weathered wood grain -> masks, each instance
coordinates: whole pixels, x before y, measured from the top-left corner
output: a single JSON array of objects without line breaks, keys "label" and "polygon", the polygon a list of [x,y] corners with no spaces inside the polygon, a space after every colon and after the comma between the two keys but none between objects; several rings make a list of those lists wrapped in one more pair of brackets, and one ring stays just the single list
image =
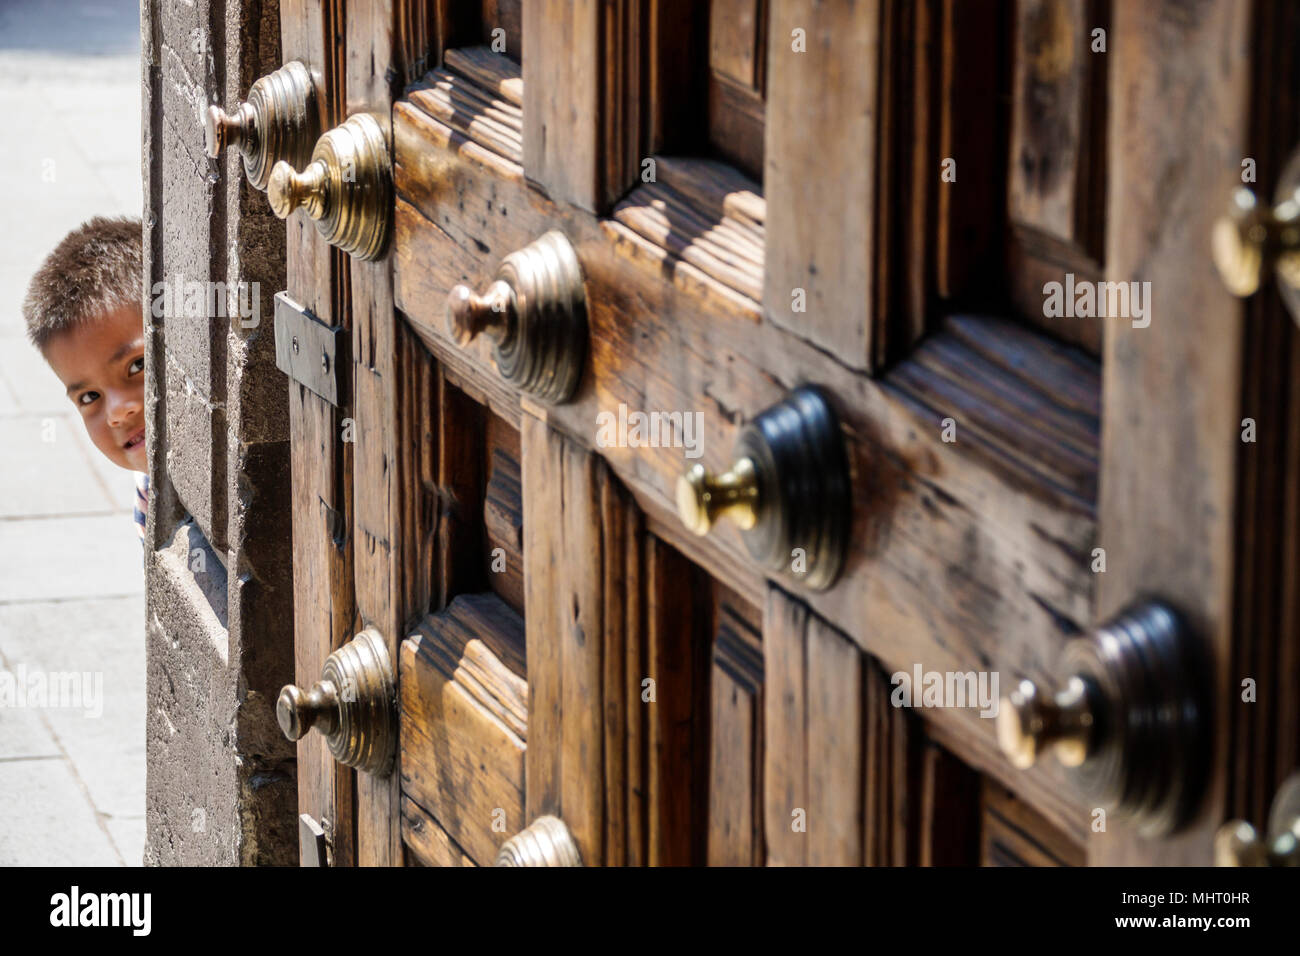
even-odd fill
[{"label": "weathered wood grain", "polygon": [[652,538],[646,560],[646,677],[653,681],[654,701],[646,701],[644,688],[641,697],[647,718],[648,863],[653,866],[678,866],[704,863],[706,850],[704,823],[707,804],[708,675],[706,630],[701,619],[700,602],[709,584],[681,554]]},{"label": "weathered wood grain", "polygon": [[449,383],[439,367],[436,384],[437,434],[435,471],[438,514],[435,544],[437,576],[435,591],[438,608],[445,608],[456,595],[483,589],[485,560],[483,549],[482,500],[484,480],[484,414],[482,408]]},{"label": "weathered wood grain", "polygon": [[[522,616],[525,612],[523,562],[523,509],[520,462],[520,441],[518,431],[495,415],[487,415],[485,443],[487,483],[484,491],[483,516],[486,553],[483,558],[490,586],[504,601]],[[504,567],[499,571],[497,548]]]},{"label": "weathered wood grain", "polygon": [[[1294,584],[1300,577],[1300,336],[1274,287],[1247,301],[1244,333],[1242,418],[1253,420],[1257,441],[1240,445],[1236,542],[1237,558],[1231,675],[1255,678],[1259,692],[1254,702],[1245,702],[1239,686],[1225,708],[1232,732],[1225,815],[1265,828],[1271,803],[1282,781],[1300,764],[1300,696],[1292,690],[1300,686],[1300,597]],[[1300,62],[1294,54],[1300,42],[1300,6],[1262,3],[1256,6],[1252,39],[1252,88],[1268,95],[1251,97],[1250,155],[1258,161],[1258,196],[1271,196],[1300,135]]]},{"label": "weathered wood grain", "polygon": [[712,71],[756,91],[761,91],[763,83],[763,70],[766,58],[765,31],[768,5],[766,0],[712,0],[709,5],[709,64]]},{"label": "weathered wood grain", "polygon": [[1058,832],[1027,804],[1005,788],[985,780],[980,801],[982,819],[980,864],[984,866],[1083,866],[1087,860],[1084,848]]},{"label": "weathered wood grain", "polygon": [[1082,514],[1095,513],[1100,435],[1099,411],[1100,367],[1083,352],[1023,333],[1006,321],[985,317],[951,316],[943,324],[944,334],[932,336],[889,376],[889,382],[928,411],[936,421],[952,417],[958,442],[969,442],[974,449],[1024,476],[1029,483],[1052,494],[1061,509]]},{"label": "weathered wood grain", "polygon": [[861,652],[851,641],[815,617],[810,617],[805,634],[806,689],[805,732],[808,819],[807,862],[811,865],[861,865],[862,840],[861,792],[863,745],[862,697],[863,661]]},{"label": "weathered wood grain", "polygon": [[[762,187],[771,207],[763,305],[772,320],[851,369],[876,372],[904,359],[943,311],[968,303],[1000,303],[1004,294],[997,276],[1002,189],[988,185],[998,178],[1000,93],[997,70],[989,68],[1000,43],[1000,12],[993,0],[910,3],[883,0],[873,3],[846,5],[805,3],[773,5],[769,47],[767,155]],[[796,52],[794,30],[802,31],[808,52]]]},{"label": "weathered wood grain", "polygon": [[602,51],[601,4],[594,0],[539,0],[525,5],[523,13],[523,33],[528,39],[530,55],[523,60],[524,100],[524,166],[530,179],[540,185],[551,198],[591,210],[599,209],[603,198],[603,145],[600,121]]},{"label": "weathered wood grain", "polygon": [[863,655],[853,643],[808,613],[807,608],[773,586],[769,591],[763,626],[764,675],[764,735],[765,835],[769,865],[861,865],[862,857],[864,724],[862,706]]},{"label": "weathered wood grain", "polygon": [[893,704],[894,684],[871,657],[862,654],[853,642],[778,589],[770,588],[763,628],[764,767],[763,771],[765,830],[769,865],[970,866],[978,863],[981,820],[979,809],[980,776],[926,736],[925,726],[914,710]]},{"label": "weathered wood grain", "polygon": [[518,61],[508,56],[493,52],[489,46],[475,46],[446,51],[445,57],[446,69],[472,82],[479,88],[499,98],[512,107],[521,109],[523,104],[523,81]]},{"label": "weathered wood grain", "polygon": [[709,5],[709,31],[708,122],[709,143],[713,151],[750,176],[761,179],[763,172],[768,5],[767,0],[714,0]]},{"label": "weathered wood grain", "polygon": [[1054,318],[1043,315],[1043,283],[1062,280],[1069,271],[1079,280],[1100,278],[1105,238],[1107,69],[1113,54],[1092,51],[1094,29],[1110,32],[1109,3],[1096,0],[1033,0],[1017,6],[1011,60],[1014,65],[1007,175],[1008,253],[1006,266],[1013,305],[1033,322],[1096,353],[1100,351],[1102,320],[1095,318]]},{"label": "weathered wood grain", "polygon": [[657,181],[635,189],[613,209],[613,219],[723,284],[757,302],[762,297],[765,205],[758,185],[721,163],[708,160],[656,157]]},{"label": "weathered wood grain", "polygon": [[1151,325],[1138,329],[1125,322],[1109,322],[1105,339],[1099,543],[1107,553],[1107,571],[1097,584],[1096,619],[1106,619],[1141,594],[1154,594],[1178,607],[1209,650],[1215,672],[1212,782],[1199,820],[1179,836],[1159,841],[1146,840],[1114,821],[1088,841],[1089,863],[1210,863],[1213,832],[1223,816],[1227,727],[1222,704],[1237,692],[1238,675],[1229,673],[1234,572],[1233,522],[1240,437],[1242,370],[1242,309],[1224,289],[1211,264],[1207,237],[1222,206],[1210,201],[1240,169],[1247,129],[1249,6],[1220,0],[1190,8],[1179,3],[1116,4],[1111,35],[1111,117],[1106,278],[1151,282]]},{"label": "weathered wood grain", "polygon": [[761,633],[726,604],[720,610],[713,645],[711,718],[708,835],[708,864],[718,866],[760,866],[765,863],[762,767],[763,763],[764,679]]},{"label": "weathered wood grain", "polygon": [[[872,315],[864,310],[876,297],[875,179],[877,168],[879,74],[878,69],[880,3],[826,4],[804,0],[772,4],[768,52],[767,107],[763,188],[769,204],[763,306],[770,319],[852,369],[873,369]],[[796,52],[795,30],[804,38],[806,52]],[[803,291],[803,303],[797,303],[795,289]]]},{"label": "weathered wood grain", "polygon": [[[324,661],[330,652],[350,640],[358,629],[351,546],[352,448],[340,440],[343,413],[299,384],[288,381],[291,443],[291,481],[293,486],[295,682],[308,688],[319,678]],[[354,825],[355,773],[335,763],[320,734],[309,734],[298,743],[299,811],[311,814],[327,831],[333,865],[353,865],[358,857]],[[340,262],[306,217],[298,214],[287,222],[287,281],[290,295],[323,321],[350,326],[351,315],[340,303]],[[281,39],[286,58],[299,59],[322,76],[324,96],[317,96],[327,122],[341,112],[341,65],[329,40],[338,26],[339,6],[307,0],[288,0],[281,4]]]},{"label": "weathered wood grain", "polygon": [[804,649],[808,613],[805,607],[772,587],[769,592],[763,627],[764,672],[766,676],[764,718],[764,786],[765,840],[768,866],[804,865],[809,861],[807,833],[795,830],[797,816],[802,812],[806,826],[808,797],[806,746],[805,742],[807,677]]},{"label": "weathered wood grain", "polygon": [[[599,461],[528,415],[521,422],[525,532],[524,537],[528,643],[531,672],[529,722],[537,745],[529,750],[527,764],[528,819],[548,813],[561,817],[572,833],[584,860],[603,858],[604,826],[602,815],[604,777],[600,640],[603,633],[603,582],[599,533]],[[528,520],[538,514],[549,515],[549,521]]]},{"label": "weathered wood grain", "polygon": [[455,842],[429,813],[404,794],[401,801],[402,824],[402,838],[408,852],[419,865],[445,867],[475,866],[474,862]]},{"label": "weathered wood grain", "polygon": [[419,340],[404,323],[398,322],[396,332],[396,374],[401,386],[397,391],[397,484],[401,487],[402,525],[405,531],[399,544],[399,580],[402,592],[399,606],[405,614],[405,624],[434,606],[445,606],[445,601],[440,600],[439,580],[443,566],[436,554],[436,534],[440,527],[437,462],[443,447],[438,427],[448,418],[445,405],[439,401],[439,371],[432,357]]},{"label": "weathered wood grain", "polygon": [[686,0],[605,0],[540,0],[523,6],[523,29],[531,53],[522,60],[524,85],[524,165],[528,178],[553,199],[592,212],[603,212],[640,179],[643,159],[661,151],[698,152],[704,143],[705,91],[698,83],[708,66],[702,53],[707,31],[708,6]]},{"label": "weathered wood grain", "polygon": [[427,810],[452,840],[480,865],[490,864],[503,841],[524,827],[524,777],[528,694],[523,621],[494,594],[457,597],[446,610],[427,617],[400,646],[401,791]]},{"label": "weathered wood grain", "polygon": [[431,71],[406,89],[405,96],[430,115],[475,142],[517,163],[522,161],[523,112],[521,107],[522,89],[518,65],[506,57],[481,47],[464,50],[448,50],[446,56],[447,68]]},{"label": "weathered wood grain", "polygon": [[528,818],[555,812],[571,828],[586,862],[610,865],[684,865],[705,863],[707,850],[708,704],[707,579],[677,552],[649,535],[630,496],[599,459],[527,412],[523,418],[524,556],[529,665]]},{"label": "weathered wood grain", "polygon": [[482,11],[483,41],[488,44],[494,39],[493,32],[498,29],[504,31],[505,54],[517,61],[521,58],[523,46],[522,27],[522,0],[482,0]]},{"label": "weathered wood grain", "polygon": [[[397,202],[396,302],[451,378],[471,396],[512,422],[520,421],[520,396],[504,384],[484,347],[460,350],[444,334],[445,292],[458,282],[485,285],[502,255],[559,226],[573,239],[583,265],[589,303],[590,355],[582,384],[572,403],[539,410],[551,425],[587,448],[596,449],[596,414],[629,409],[699,411],[703,416],[702,461],[711,468],[727,465],[737,428],[802,380],[819,382],[835,396],[843,421],[856,494],[850,555],[841,581],[827,593],[801,595],[815,611],[892,669],[907,669],[920,659],[928,669],[963,671],[991,668],[1046,677],[1063,640],[1088,623],[1094,578],[1088,566],[1095,525],[1088,508],[1061,508],[1062,490],[1043,479],[1038,464],[988,450],[965,419],[980,409],[980,394],[1060,395],[1053,403],[1062,416],[1088,417],[1087,383],[1097,372],[1056,357],[1044,384],[1030,368],[1056,353],[1031,331],[1011,324],[976,354],[998,381],[967,381],[958,397],[922,406],[893,384],[894,374],[877,383],[846,368],[790,333],[765,322],[756,304],[624,227],[551,202],[526,185],[521,168],[453,133],[405,101],[395,107]],[[675,480],[686,462],[681,448],[600,448],[599,453],[636,499],[650,527],[703,568],[760,606],[765,599],[762,577],[734,529],[725,524],[703,539],[681,532],[674,503]],[[933,716],[950,734],[950,748],[973,766],[1029,791],[1062,826],[1079,815],[1059,770],[1050,766],[1015,773],[999,754],[991,725],[968,712],[947,709]],[[942,441],[942,417],[957,419],[957,442]],[[942,334],[955,344],[964,341],[959,322]]]},{"label": "weathered wood grain", "polygon": [[[419,455],[418,448],[397,446],[401,432],[398,369],[398,337],[392,295],[391,259],[375,262],[349,261],[348,305],[353,336],[355,500],[353,538],[358,610],[365,626],[374,626],[386,640],[391,661],[396,659],[406,620],[413,610],[399,606],[403,595],[401,563],[408,536],[421,534],[406,521],[411,514],[402,497],[413,492],[399,484],[399,455]],[[346,100],[348,113],[371,112],[389,129],[393,85],[401,86],[400,42],[396,27],[398,0],[348,5],[343,37],[346,54]],[[382,778],[361,774],[357,780],[358,862],[362,865],[398,865],[402,861],[399,775]]]}]

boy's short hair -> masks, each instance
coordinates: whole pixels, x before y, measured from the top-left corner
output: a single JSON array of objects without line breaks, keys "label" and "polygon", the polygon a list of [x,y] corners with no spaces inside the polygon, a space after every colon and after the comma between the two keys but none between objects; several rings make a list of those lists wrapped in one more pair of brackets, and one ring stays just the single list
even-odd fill
[{"label": "boy's short hair", "polygon": [[32,279],[23,304],[23,311],[29,340],[42,352],[53,337],[94,318],[131,304],[143,304],[143,270],[142,221],[137,217],[94,217],[67,235],[47,257]]}]

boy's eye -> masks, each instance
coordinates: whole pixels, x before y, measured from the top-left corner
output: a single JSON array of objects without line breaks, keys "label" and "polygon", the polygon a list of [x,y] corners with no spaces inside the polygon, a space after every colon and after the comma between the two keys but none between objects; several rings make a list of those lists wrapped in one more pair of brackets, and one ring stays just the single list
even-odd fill
[{"label": "boy's eye", "polygon": [[129,375],[133,375],[141,373],[144,371],[144,359],[142,355],[132,361],[129,367],[128,372]]},{"label": "boy's eye", "polygon": [[98,397],[98,393],[91,391],[87,391],[78,396],[77,403],[82,406],[86,406],[94,402]]}]

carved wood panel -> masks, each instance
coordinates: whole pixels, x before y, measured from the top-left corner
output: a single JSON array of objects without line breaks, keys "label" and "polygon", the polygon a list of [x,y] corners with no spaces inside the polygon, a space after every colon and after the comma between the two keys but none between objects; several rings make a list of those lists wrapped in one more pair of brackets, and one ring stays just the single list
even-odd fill
[{"label": "carved wood panel", "polygon": [[1109,0],[1022,0],[1017,4],[1012,45],[1013,72],[1008,165],[1008,257],[1006,266],[1013,307],[1037,324],[1096,353],[1100,351],[1102,323],[1097,316],[1046,315],[1043,285],[1050,281],[1064,284],[1069,273],[1079,285],[1101,279],[1104,266],[1107,136],[1106,113],[1109,54],[1104,51],[1110,28]]},{"label": "carved wood panel", "polygon": [[[318,308],[352,324],[360,437],[355,449],[329,444],[337,412],[299,404],[295,479],[307,493],[294,525],[317,530],[301,560],[323,576],[303,603],[302,670],[362,622],[378,624],[400,653],[404,721],[400,785],[352,779],[306,747],[308,801],[336,816],[356,807],[356,845],[335,839],[340,861],[485,864],[503,838],[543,813],[562,818],[587,864],[1060,864],[1125,858],[1116,837],[1090,835],[1088,808],[1054,763],[1015,771],[998,749],[992,724],[973,709],[898,705],[895,675],[913,668],[1047,678],[1065,643],[1146,584],[1173,592],[1225,659],[1235,569],[1232,518],[1238,458],[1217,441],[1236,409],[1168,399],[1182,381],[1171,357],[1204,370],[1223,394],[1238,395],[1245,380],[1235,317],[1196,268],[1199,247],[1184,231],[1154,232],[1167,190],[1191,204],[1221,157],[1239,150],[1242,65],[1225,51],[1247,34],[1225,0],[1191,11],[1170,2],[1113,10],[1107,0],[870,0],[856,5],[756,0],[427,3],[383,5],[343,31],[311,33],[341,107],[380,109],[391,123],[396,198],[392,257],[376,266],[342,264],[291,223],[299,278],[319,267]],[[798,384],[822,385],[840,413],[854,499],[842,579],[825,592],[777,583],[728,523],[699,538],[684,530],[673,508],[683,449],[600,441],[597,416],[629,409],[699,414],[702,464],[725,467],[739,429]],[[541,405],[503,380],[484,341],[461,349],[446,332],[446,294],[459,282],[484,289],[504,256],[556,228],[568,235],[582,264],[589,336],[581,384],[569,402]],[[1139,337],[1131,326],[1044,315],[1044,282],[1072,273],[1080,281],[1156,273],[1191,318]],[[1160,113],[1157,93],[1221,54],[1233,72],[1221,88],[1183,91],[1186,107],[1216,107],[1227,124],[1199,133]],[[1258,523],[1272,472],[1252,464],[1241,502]],[[1187,553],[1189,528],[1202,530],[1209,558],[1183,577],[1170,555]],[[1141,848],[1150,859],[1203,858],[1189,838]],[[1201,355],[1192,334],[1228,326],[1226,350]],[[1286,622],[1294,617],[1271,591],[1249,613]],[[1232,791],[1237,804],[1258,804],[1264,777]],[[1134,447],[1163,464],[1159,481],[1135,466]],[[1152,183],[1149,159],[1188,173]],[[1110,548],[1108,577],[1092,571],[1098,542]],[[1250,339],[1252,367],[1280,336]],[[1239,660],[1292,659],[1245,646]],[[1282,760],[1296,742],[1284,733],[1271,745]],[[1250,399],[1282,393],[1265,378]],[[1208,147],[1188,162],[1187,141]]]}]

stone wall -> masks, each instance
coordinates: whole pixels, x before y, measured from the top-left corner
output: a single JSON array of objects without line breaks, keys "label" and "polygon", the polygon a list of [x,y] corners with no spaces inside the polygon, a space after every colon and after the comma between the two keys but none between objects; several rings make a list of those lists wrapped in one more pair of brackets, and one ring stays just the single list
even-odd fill
[{"label": "stone wall", "polygon": [[[151,327],[147,348],[150,476],[154,491],[147,537],[147,864],[297,864],[295,748],[280,735],[273,712],[277,693],[294,676],[289,443],[286,381],[274,363],[273,295],[284,286],[284,225],[272,216],[263,194],[249,187],[234,150],[217,162],[205,157],[202,115],[209,103],[236,104],[258,77],[280,66],[278,0],[142,1],[143,158],[146,211],[145,264]],[[239,282],[256,283],[255,315],[229,315],[211,306]],[[201,316],[186,307],[197,287],[205,300]],[[157,310],[155,291],[165,295]]]}]

